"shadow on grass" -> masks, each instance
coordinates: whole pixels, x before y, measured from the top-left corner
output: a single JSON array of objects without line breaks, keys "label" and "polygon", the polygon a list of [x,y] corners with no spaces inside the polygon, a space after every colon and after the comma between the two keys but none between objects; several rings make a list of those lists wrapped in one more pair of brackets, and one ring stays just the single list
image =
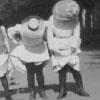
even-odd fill
[{"label": "shadow on grass", "polygon": [[[24,93],[29,93],[29,88],[25,87],[27,88],[20,88],[16,89],[18,88],[10,90],[9,89],[9,94],[12,95],[19,93],[23,94]],[[74,93],[78,94],[78,89],[76,88],[78,88],[75,83],[69,83],[65,84],[67,85],[66,91],[70,91]],[[48,85],[45,85],[45,89],[46,91],[49,90],[53,90],[55,92],[59,92],[59,85],[57,84],[52,84]],[[0,91],[0,98],[3,97],[7,96],[6,95],[4,91]],[[36,85],[35,90],[36,90],[36,94],[39,93],[39,89]]]}]

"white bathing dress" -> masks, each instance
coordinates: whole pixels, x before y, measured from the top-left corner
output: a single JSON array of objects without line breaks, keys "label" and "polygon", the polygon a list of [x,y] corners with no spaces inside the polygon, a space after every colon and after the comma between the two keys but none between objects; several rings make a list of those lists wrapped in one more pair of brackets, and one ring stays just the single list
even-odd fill
[{"label": "white bathing dress", "polygon": [[8,29],[8,34],[10,38],[14,39],[14,35],[18,33],[21,35],[22,39],[19,44],[19,45],[15,47],[15,48],[11,53],[11,58],[10,56],[12,63],[13,65],[14,63],[14,67],[15,65],[17,69],[22,72],[25,71],[26,71],[25,64],[24,66],[23,62],[27,63],[31,63],[32,62],[37,65],[38,65],[48,60],[49,60],[49,56],[47,46],[44,40],[43,39],[44,31],[43,29],[41,30],[36,31],[36,32],[29,30],[27,26],[26,25],[18,24],[17,25]]},{"label": "white bathing dress", "polygon": [[[47,38],[48,42],[49,49],[53,51],[52,57],[51,58],[52,62],[53,70],[56,72],[60,70],[65,66],[63,65],[69,64],[76,70],[80,70],[79,67],[80,67],[79,62],[79,54],[81,53],[80,46],[81,42],[80,35],[80,24],[78,23],[76,27],[75,26],[74,30],[70,29],[66,30],[59,29],[54,26],[53,23],[53,18],[51,15],[51,17],[47,25],[48,25],[48,33],[47,31],[48,35],[47,33],[48,40]],[[76,52],[74,53],[72,53],[71,48],[72,47],[76,48]]]}]

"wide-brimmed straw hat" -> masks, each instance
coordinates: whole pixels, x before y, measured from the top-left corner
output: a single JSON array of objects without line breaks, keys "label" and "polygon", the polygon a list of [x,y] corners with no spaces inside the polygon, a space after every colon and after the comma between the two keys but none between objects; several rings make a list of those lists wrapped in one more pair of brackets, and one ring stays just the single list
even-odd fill
[{"label": "wide-brimmed straw hat", "polygon": [[77,17],[79,13],[80,9],[79,5],[74,1],[72,0],[60,0],[62,1],[58,1],[54,6],[52,12],[54,17],[56,17],[56,19],[63,20],[71,20]]},{"label": "wide-brimmed straw hat", "polygon": [[52,10],[53,19],[53,23],[55,27],[61,29],[65,29],[73,27],[78,23],[78,16],[80,9],[79,5],[74,1],[72,0],[60,0],[62,1],[58,1],[54,6]]},{"label": "wide-brimmed straw hat", "polygon": [[27,25],[27,27],[31,30],[36,31],[42,26],[44,26],[44,22],[43,22],[42,18],[41,18],[38,16],[30,16],[26,18],[22,21],[22,25]]},{"label": "wide-brimmed straw hat", "polygon": [[[45,29],[45,25],[44,22],[40,17],[36,16],[29,16],[29,17],[22,21],[23,28],[24,26],[26,30],[27,28],[27,34],[25,34],[31,36],[33,33],[33,35],[36,34],[38,35],[39,33],[41,35]],[[32,34],[31,35],[31,33],[32,33]]]},{"label": "wide-brimmed straw hat", "polygon": [[28,28],[34,31],[38,29],[39,27],[39,21],[35,18],[31,18],[28,22]]}]

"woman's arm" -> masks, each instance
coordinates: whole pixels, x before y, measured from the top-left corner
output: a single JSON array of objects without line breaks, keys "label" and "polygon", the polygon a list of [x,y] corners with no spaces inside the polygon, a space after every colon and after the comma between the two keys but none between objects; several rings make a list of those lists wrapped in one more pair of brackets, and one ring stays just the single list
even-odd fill
[{"label": "woman's arm", "polygon": [[21,24],[16,24],[15,26],[11,27],[9,27],[7,31],[8,33],[9,38],[13,40],[14,43],[19,43],[21,40],[22,27]]}]

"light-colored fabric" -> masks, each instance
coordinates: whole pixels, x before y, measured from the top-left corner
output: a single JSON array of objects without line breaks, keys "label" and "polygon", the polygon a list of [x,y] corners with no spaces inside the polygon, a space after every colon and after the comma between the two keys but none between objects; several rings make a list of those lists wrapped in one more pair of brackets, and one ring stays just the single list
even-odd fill
[{"label": "light-colored fabric", "polygon": [[14,34],[18,33],[17,32],[21,34],[22,38],[22,41],[19,46],[18,46],[12,51],[11,55],[18,57],[22,60],[26,62],[39,62],[44,61],[49,59],[49,56],[46,44],[47,43],[43,42],[43,33],[41,33],[41,37],[39,34],[39,36],[33,33],[32,32],[33,36],[32,34],[33,37],[30,36],[31,32],[30,34],[30,29],[28,32],[28,29],[24,28],[27,26],[23,26],[19,24],[17,24],[17,25],[8,29],[8,36],[12,39],[14,38]]},{"label": "light-colored fabric", "polygon": [[43,41],[44,29],[44,25],[42,29],[42,25],[41,27],[40,25],[41,29],[40,27],[37,31],[33,31],[28,28],[26,24],[28,23],[26,23],[22,25],[22,34],[21,32],[22,36],[22,40],[24,44],[28,45],[35,46],[39,44]]},{"label": "light-colored fabric", "polygon": [[52,56],[51,58],[52,62],[53,70],[56,72],[60,70],[64,67],[64,65],[68,64],[76,70],[80,71],[78,70],[80,70],[80,66],[79,57],[77,54],[73,54],[75,55],[72,55],[61,57],[53,55]]},{"label": "light-colored fabric", "polygon": [[[29,23],[25,22],[27,23],[19,24],[18,24],[12,27],[8,28],[8,35],[12,40],[16,41],[16,43],[20,44],[18,45],[14,48],[10,54],[10,58],[11,62],[10,64],[11,66],[15,66],[16,69],[22,72],[25,72],[26,71],[25,64],[24,66],[23,61],[24,63],[28,63],[32,62],[37,65],[38,65],[48,60],[49,59],[49,55],[47,45],[44,41],[43,39],[44,33],[44,31],[45,27],[40,25],[40,26],[39,30],[34,31],[33,29],[33,31],[29,29],[27,25]],[[14,37],[15,33],[16,35],[17,33],[21,35],[22,39],[20,42],[15,39]]]},{"label": "light-colored fabric", "polygon": [[11,62],[9,58],[9,54],[4,54],[4,53],[0,55],[0,77],[2,77],[6,74],[9,76],[7,77],[11,77],[13,72],[13,66],[11,66]]},{"label": "light-colored fabric", "polygon": [[41,28],[40,27],[38,31],[34,31],[30,30],[27,26],[27,23],[24,24],[18,24],[12,27],[8,28],[8,35],[11,39],[15,40],[17,39],[14,39],[14,35],[18,33],[19,34],[20,34],[22,38],[23,39],[19,42],[25,46],[25,47],[29,52],[38,53],[44,52],[46,48],[43,41],[44,30],[45,32],[44,27],[44,25],[42,29],[42,26],[40,26]]},{"label": "light-colored fabric", "polygon": [[25,66],[20,59],[15,56],[10,55],[10,60],[9,58],[10,62],[9,60],[9,66],[12,67],[16,68],[17,70],[23,73],[26,72],[26,67]]},{"label": "light-colored fabric", "polygon": [[10,68],[8,68],[8,56],[9,48],[9,44],[7,35],[6,30],[4,26],[0,26],[0,77],[3,77],[5,73],[7,73],[8,70],[10,70]]},{"label": "light-colored fabric", "polygon": [[8,68],[8,60],[7,62],[8,58],[8,55],[3,53],[3,54],[0,55],[0,77],[3,77],[6,72],[7,72]]},{"label": "light-colored fabric", "polygon": [[[49,21],[48,24],[48,37],[47,35],[48,40],[48,44],[50,49],[56,48],[54,47],[56,46],[58,50],[58,46],[60,50],[60,46],[61,48],[62,49],[68,49],[70,45],[70,47],[78,48],[79,49],[81,43],[80,32],[80,24],[76,24],[78,25],[73,29],[75,30],[66,30],[57,29],[53,24],[53,17],[51,16]],[[67,34],[63,33],[65,34],[61,33],[61,31],[64,32],[65,30],[66,33]],[[62,34],[62,37],[66,37],[64,38],[57,38],[60,36],[61,37]],[[56,31],[53,30],[60,30],[60,32]],[[55,38],[54,35],[54,34],[56,34]],[[68,37],[69,34],[70,37]],[[73,31],[73,36],[72,34]],[[57,47],[56,45],[57,43]],[[56,32],[58,33],[55,33]]]},{"label": "light-colored fabric", "polygon": [[[57,28],[53,25],[54,28],[53,29],[55,35],[60,38],[69,38],[72,34],[73,36],[73,30],[69,29],[67,31]],[[61,35],[61,33],[62,33],[62,34]]]},{"label": "light-colored fabric", "polygon": [[[22,60],[18,57],[11,55],[10,54],[9,63],[9,67],[12,68],[12,67],[23,73],[26,73],[26,69],[25,64],[27,62],[20,61]],[[40,65],[40,64],[44,63],[44,62],[37,62],[33,63],[36,65]],[[46,65],[47,65],[49,61],[48,59],[46,62],[45,60],[45,66]],[[11,72],[10,77],[12,74]]]},{"label": "light-colored fabric", "polygon": [[[47,37],[49,49],[53,51],[52,58],[51,58],[52,60],[52,64],[55,70],[56,71],[60,70],[63,66],[64,68],[64,65],[72,63],[70,64],[74,66],[72,66],[75,70],[79,70],[79,55],[81,51],[80,48],[81,41],[80,36],[80,24],[76,24],[78,25],[74,28],[75,29],[71,31],[71,30],[69,31],[70,30],[65,30],[58,32],[59,31],[59,29],[58,30],[58,31],[55,31],[53,30],[57,30],[57,29],[55,26],[54,28],[53,21],[52,17],[51,17],[48,23],[48,30]],[[72,49],[70,48],[75,48],[76,50],[76,52],[74,53],[72,53]],[[64,36],[67,35],[67,34],[67,32],[69,32],[68,34],[69,34],[72,34],[68,36],[70,37]],[[66,32],[66,33],[66,34],[63,35],[63,33],[62,32],[66,31],[64,32]],[[56,36],[54,36],[54,33],[57,32],[56,34]],[[73,31],[73,35],[72,33]],[[60,33],[60,37],[59,36]],[[62,38],[61,36],[62,35]]]},{"label": "light-colored fabric", "polygon": [[2,33],[1,26],[0,29],[0,45],[1,47],[4,43],[4,37]]},{"label": "light-colored fabric", "polygon": [[49,60],[49,56],[48,51],[46,44],[45,43],[46,48],[44,52],[39,54],[40,53],[32,53],[26,50],[26,49],[23,44],[21,45],[20,45],[15,48],[14,49],[10,54],[10,61],[9,65],[10,67],[14,67],[19,71],[23,73],[24,72],[26,72],[26,68],[24,64],[23,63],[23,62],[27,63],[34,62],[35,65],[39,65],[48,60]]},{"label": "light-colored fabric", "polygon": [[39,21],[35,18],[33,18],[29,20],[28,25],[30,28],[35,29],[38,27],[39,27]]},{"label": "light-colored fabric", "polygon": [[[30,62],[41,62],[45,61],[49,59],[49,54],[48,53],[47,46],[44,52],[42,53],[32,53],[26,50],[24,46],[25,45],[20,45],[16,47],[11,53],[11,55],[16,56],[14,57],[19,57],[19,59],[23,60],[21,61]],[[46,44],[45,45],[46,47]]]},{"label": "light-colored fabric", "polygon": [[52,13],[53,13],[53,15],[57,18],[55,19],[62,20],[72,20],[74,17],[78,16],[80,9],[79,5],[78,4],[78,3],[73,0],[61,0],[59,1],[54,5]]},{"label": "light-colored fabric", "polygon": [[7,48],[9,52],[9,43],[7,34],[6,29],[4,26],[1,26],[2,34],[4,38],[4,43],[7,47]]},{"label": "light-colored fabric", "polygon": [[[1,26],[0,29],[0,54],[4,53],[5,51],[9,51],[9,45],[7,35],[6,30],[4,26]],[[5,49],[7,50],[4,50]]]}]

